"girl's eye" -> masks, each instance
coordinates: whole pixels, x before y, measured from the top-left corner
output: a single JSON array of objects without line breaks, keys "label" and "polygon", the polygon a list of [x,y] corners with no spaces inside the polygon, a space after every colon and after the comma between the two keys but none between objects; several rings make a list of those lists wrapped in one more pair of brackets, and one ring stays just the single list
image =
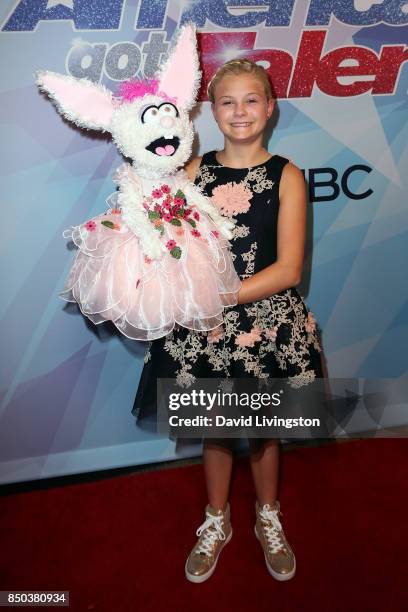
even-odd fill
[{"label": "girl's eye", "polygon": [[159,109],[155,106],[153,105],[148,107],[142,112],[141,119],[142,123],[149,124],[155,123],[157,121],[159,113]]},{"label": "girl's eye", "polygon": [[179,113],[177,107],[171,103],[164,103],[159,106],[159,111],[161,116],[179,117]]},{"label": "girl's eye", "polygon": [[249,99],[248,102],[251,103],[255,103],[258,101],[255,99]]}]

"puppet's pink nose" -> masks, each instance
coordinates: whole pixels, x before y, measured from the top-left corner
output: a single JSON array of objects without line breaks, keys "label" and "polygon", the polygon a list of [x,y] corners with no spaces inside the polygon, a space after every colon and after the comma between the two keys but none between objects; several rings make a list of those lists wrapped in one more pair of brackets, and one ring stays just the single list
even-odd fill
[{"label": "puppet's pink nose", "polygon": [[173,127],[175,123],[173,118],[169,116],[165,116],[167,117],[162,117],[160,120],[160,125],[165,128],[169,128]]}]

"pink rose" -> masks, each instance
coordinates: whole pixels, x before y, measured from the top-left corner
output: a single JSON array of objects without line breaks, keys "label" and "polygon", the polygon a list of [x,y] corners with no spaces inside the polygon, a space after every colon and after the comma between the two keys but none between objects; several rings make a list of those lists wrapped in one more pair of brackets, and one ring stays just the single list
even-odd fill
[{"label": "pink rose", "polygon": [[261,331],[259,327],[253,327],[251,331],[247,333],[243,332],[239,334],[235,340],[235,344],[239,346],[246,347],[253,347],[255,343],[261,341]]},{"label": "pink rose", "polygon": [[96,225],[94,221],[89,221],[85,224],[85,228],[89,231],[92,232],[96,230]]},{"label": "pink rose", "polygon": [[305,328],[308,333],[314,333],[316,330],[316,322],[312,313],[313,312],[309,312],[308,315],[307,320],[305,324]]},{"label": "pink rose", "polygon": [[210,330],[207,335],[207,340],[210,344],[214,344],[217,343],[224,338],[225,334],[224,335],[224,330],[222,324],[214,329]]},{"label": "pink rose", "polygon": [[153,198],[158,199],[162,197],[162,193],[161,189],[154,189],[152,192],[152,194]]},{"label": "pink rose", "polygon": [[170,192],[170,187],[166,184],[161,186],[161,190],[163,194],[169,194]]},{"label": "pink rose", "polygon": [[173,240],[169,240],[166,244],[166,248],[170,251],[176,247],[176,242]]},{"label": "pink rose", "polygon": [[172,215],[168,213],[164,213],[163,216],[163,220],[167,222],[171,222],[172,218],[173,220],[173,215]]},{"label": "pink rose", "polygon": [[201,234],[198,230],[194,229],[191,232],[192,235],[197,238],[201,236]]},{"label": "pink rose", "polygon": [[185,201],[185,200],[179,197],[175,197],[174,200],[174,205],[178,207],[182,207],[184,205]]},{"label": "pink rose", "polygon": [[226,216],[231,217],[240,213],[244,213],[248,211],[250,207],[250,200],[252,197],[252,192],[244,185],[230,182],[216,187],[215,187],[212,193],[212,200],[222,214]]}]

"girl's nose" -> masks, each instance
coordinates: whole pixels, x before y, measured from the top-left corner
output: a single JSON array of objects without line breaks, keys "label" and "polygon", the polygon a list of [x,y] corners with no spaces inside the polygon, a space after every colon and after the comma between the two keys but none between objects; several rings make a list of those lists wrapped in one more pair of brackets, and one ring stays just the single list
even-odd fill
[{"label": "girl's nose", "polygon": [[240,116],[246,113],[244,104],[237,104],[235,108],[235,114]]},{"label": "girl's nose", "polygon": [[174,118],[169,116],[165,116],[160,119],[160,125],[165,128],[169,128],[173,127],[175,123]]}]

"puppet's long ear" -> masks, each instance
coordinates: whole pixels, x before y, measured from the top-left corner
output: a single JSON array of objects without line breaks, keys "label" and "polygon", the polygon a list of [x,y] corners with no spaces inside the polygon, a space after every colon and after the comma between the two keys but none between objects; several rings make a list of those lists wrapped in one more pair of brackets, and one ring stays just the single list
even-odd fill
[{"label": "puppet's long ear", "polygon": [[186,110],[190,110],[193,106],[195,102],[199,87],[201,75],[197,49],[195,27],[191,22],[182,27],[177,38],[177,42],[168,59],[164,65],[156,76],[159,83],[159,90],[169,96],[177,99],[178,105]]},{"label": "puppet's long ear", "polygon": [[48,94],[51,99],[55,102],[58,110],[64,117],[81,127],[105,131],[110,131],[110,125],[114,107],[114,102],[112,93],[104,87],[84,78],[78,79],[68,75],[63,75],[47,71],[37,71],[36,76],[36,82],[40,89]]}]

